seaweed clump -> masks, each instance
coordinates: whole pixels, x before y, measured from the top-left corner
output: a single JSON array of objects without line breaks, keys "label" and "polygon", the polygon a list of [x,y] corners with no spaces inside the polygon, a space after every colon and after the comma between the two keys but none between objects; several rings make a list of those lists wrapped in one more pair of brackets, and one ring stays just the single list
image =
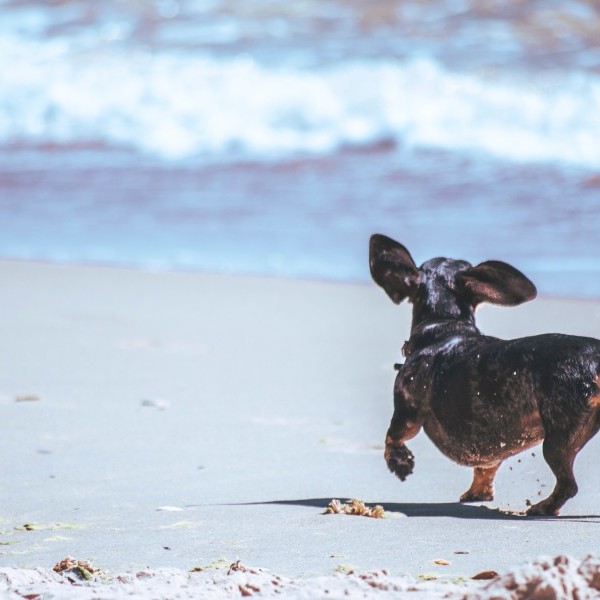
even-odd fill
[{"label": "seaweed clump", "polygon": [[60,561],[53,567],[53,571],[58,573],[71,572],[78,576],[80,579],[91,580],[95,574],[101,572],[100,568],[95,567],[87,561],[76,559],[68,555],[66,558]]},{"label": "seaweed clump", "polygon": [[373,507],[367,507],[363,501],[356,499],[352,499],[348,502],[344,503],[337,499],[333,499],[322,514],[342,514],[362,516],[373,518],[384,518],[386,515],[382,505],[376,505]]}]

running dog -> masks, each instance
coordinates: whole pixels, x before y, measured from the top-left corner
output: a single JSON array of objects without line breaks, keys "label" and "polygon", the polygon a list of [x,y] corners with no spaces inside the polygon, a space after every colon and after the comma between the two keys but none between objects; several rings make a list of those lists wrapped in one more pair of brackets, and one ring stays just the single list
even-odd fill
[{"label": "running dog", "polygon": [[461,502],[493,500],[495,474],[505,459],[543,441],[543,456],[557,479],[551,495],[528,508],[527,515],[557,515],[566,501],[576,495],[578,488],[573,472],[574,459],[581,448],[600,430],[600,341],[592,338],[555,334],[546,334],[506,341],[482,334],[475,324],[475,309],[482,301],[504,306],[514,306],[533,299],[537,293],[534,284],[517,269],[501,261],[487,261],[474,266],[463,260],[435,258],[417,267],[406,247],[386,236],[377,233],[370,238],[370,268],[373,279],[397,305],[406,298],[414,305],[410,336],[403,348],[406,363],[399,365],[394,387],[394,412],[386,438],[385,459],[390,470],[403,481],[412,472],[415,458],[405,444],[423,428],[428,436],[443,454],[459,464],[475,468],[472,485],[460,498]]}]

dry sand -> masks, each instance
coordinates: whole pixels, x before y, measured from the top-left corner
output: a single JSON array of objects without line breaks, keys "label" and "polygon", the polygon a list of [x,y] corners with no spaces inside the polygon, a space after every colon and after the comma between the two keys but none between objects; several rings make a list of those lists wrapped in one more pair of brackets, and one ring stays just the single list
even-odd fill
[{"label": "dry sand", "polygon": [[[549,562],[547,570],[575,574],[586,554],[599,552],[600,510],[599,435],[582,450],[575,465],[580,491],[558,518],[530,519],[504,511],[519,511],[550,491],[554,481],[538,447],[505,463],[498,475],[494,502],[463,506],[456,501],[470,483],[470,471],[445,459],[422,433],[410,445],[416,457],[415,473],[403,484],[388,472],[382,457],[383,441],[392,411],[393,363],[401,360],[400,348],[409,331],[410,307],[394,307],[376,286],[4,262],[0,264],[0,406],[3,434],[0,440],[0,589],[11,595],[44,593],[48,597],[115,597],[132,593],[140,597],[243,596],[244,577],[256,577],[262,595],[276,594],[263,580],[279,577],[290,597],[354,594],[384,594],[418,585],[426,598],[484,588],[490,583],[457,583],[483,570],[495,570],[505,577],[531,567],[517,567],[540,556],[571,555],[566,565]],[[482,308],[478,324],[487,333],[506,338],[553,331],[600,337],[600,303],[541,299],[519,308]],[[105,569],[104,582],[74,586],[50,568],[69,554]],[[393,513],[386,519],[321,514],[332,498],[359,498]],[[227,571],[236,560],[262,572]],[[188,574],[190,568],[214,564],[227,567]],[[367,581],[368,577],[384,578],[388,591]]]}]

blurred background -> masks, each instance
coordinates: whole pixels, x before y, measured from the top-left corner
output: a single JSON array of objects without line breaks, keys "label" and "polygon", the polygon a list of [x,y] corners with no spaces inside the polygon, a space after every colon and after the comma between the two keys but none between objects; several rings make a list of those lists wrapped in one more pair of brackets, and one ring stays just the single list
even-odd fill
[{"label": "blurred background", "polygon": [[368,282],[367,241],[372,232],[386,233],[408,246],[418,264],[438,254],[476,262],[494,258],[510,262],[530,276],[544,295],[600,297],[600,4],[593,0],[159,0],[0,0],[0,258],[125,265]]}]

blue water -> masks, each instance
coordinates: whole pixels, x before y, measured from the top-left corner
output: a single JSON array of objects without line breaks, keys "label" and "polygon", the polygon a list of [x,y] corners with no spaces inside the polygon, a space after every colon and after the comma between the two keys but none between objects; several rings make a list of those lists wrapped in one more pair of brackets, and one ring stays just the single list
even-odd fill
[{"label": "blue water", "polygon": [[509,261],[530,276],[543,294],[600,298],[600,279],[600,10],[593,1],[492,3],[472,0],[379,2],[311,1],[289,5],[267,0],[241,1],[74,2],[47,3],[0,0],[0,257],[368,281],[367,241],[375,230],[396,237],[410,249],[417,262],[441,255],[477,261],[493,258]]}]

